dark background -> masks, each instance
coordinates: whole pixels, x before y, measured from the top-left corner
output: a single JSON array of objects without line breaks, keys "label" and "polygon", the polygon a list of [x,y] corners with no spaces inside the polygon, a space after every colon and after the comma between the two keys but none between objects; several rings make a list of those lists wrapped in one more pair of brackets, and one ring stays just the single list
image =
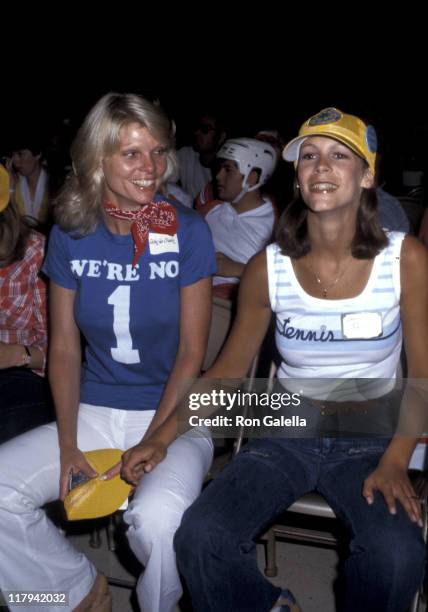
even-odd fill
[{"label": "dark background", "polygon": [[100,96],[109,91],[129,91],[158,98],[177,124],[177,146],[190,143],[192,125],[200,109],[218,109],[227,119],[232,136],[247,136],[262,128],[278,128],[286,140],[295,136],[301,123],[326,106],[335,106],[345,112],[357,114],[373,124],[377,129],[382,156],[381,177],[388,190],[395,195],[405,195],[406,189],[402,182],[402,169],[426,170],[428,163],[428,98],[424,77],[426,70],[420,54],[418,63],[404,55],[398,45],[398,54],[388,49],[367,59],[358,52],[351,57],[343,42],[334,43],[332,48],[310,46],[310,55],[300,55],[298,43],[295,54],[283,47],[282,39],[277,38],[277,45],[272,48],[270,37],[252,37],[239,41],[229,37],[230,49],[219,39],[207,56],[203,39],[192,39],[192,46],[183,54],[181,47],[164,41],[136,46],[134,34],[129,43],[114,39],[111,33],[98,32],[91,49],[79,47],[79,31],[75,31],[67,53],[55,42],[42,49],[25,46],[25,65],[16,64],[8,71],[3,67],[5,76],[0,121],[0,153],[4,155],[19,133],[36,130],[48,141],[60,133],[62,146],[68,148],[69,141],[90,107]]}]

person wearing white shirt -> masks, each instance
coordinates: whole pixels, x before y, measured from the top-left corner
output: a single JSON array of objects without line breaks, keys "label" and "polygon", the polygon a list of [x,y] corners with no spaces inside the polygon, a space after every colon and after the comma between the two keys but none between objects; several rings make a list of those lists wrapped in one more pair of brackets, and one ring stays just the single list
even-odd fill
[{"label": "person wearing white shirt", "polygon": [[239,281],[248,260],[266,246],[272,237],[275,218],[275,211],[272,202],[261,194],[261,188],[274,171],[277,161],[277,155],[271,144],[250,138],[227,139],[216,155],[221,165],[216,177],[218,194],[222,201],[214,204],[206,214],[205,218],[211,230],[216,252],[217,272],[213,280],[213,313],[209,341],[203,369],[208,368],[215,358],[225,340],[231,323],[233,301]]}]

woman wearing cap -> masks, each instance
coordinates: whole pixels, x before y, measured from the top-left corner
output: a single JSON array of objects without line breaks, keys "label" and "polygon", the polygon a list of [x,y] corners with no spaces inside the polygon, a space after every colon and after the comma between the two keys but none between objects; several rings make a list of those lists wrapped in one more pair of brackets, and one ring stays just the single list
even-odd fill
[{"label": "woman wearing cap", "polygon": [[[409,379],[428,378],[428,253],[415,239],[393,231],[386,235],[377,222],[375,193],[373,187],[376,143],[374,131],[356,117],[329,107],[308,120],[301,128],[299,136],[285,147],[284,158],[296,164],[296,195],[281,219],[276,242],[250,260],[241,281],[237,318],[228,340],[217,361],[192,391],[206,390],[210,379],[239,378],[245,375],[262,342],[273,310],[276,317],[276,342],[281,358],[276,389],[296,394],[296,406],[284,404],[282,416],[297,418],[297,425],[262,430],[226,468],[186,512],[175,538],[178,565],[189,586],[195,611],[237,611],[298,610],[293,594],[268,582],[257,570],[254,539],[286,508],[308,491],[319,490],[350,531],[351,553],[345,567],[346,593],[341,610],[405,611],[423,577],[425,553],[421,530],[421,510],[406,470],[423,423],[418,423],[419,396],[410,398],[407,390],[401,405],[399,432],[394,430],[398,415],[393,409],[395,378],[404,335]],[[159,444],[167,444],[174,437],[174,416],[155,434]],[[263,414],[272,414],[268,407]]]},{"label": "woman wearing cap", "polygon": [[[93,563],[67,543],[39,508],[46,502],[65,497],[71,474],[80,472],[89,477],[97,476],[82,452],[100,449],[123,449],[122,461],[108,476],[121,472],[123,479],[137,487],[125,516],[131,548],[145,568],[136,588],[141,609],[148,612],[172,612],[182,592],[171,541],[185,509],[198,494],[212,458],[212,441],[202,435],[183,435],[170,446],[166,460],[151,473],[140,457],[146,447],[156,450],[149,438],[174,408],[181,384],[199,373],[205,349],[210,317],[211,275],[215,270],[215,257],[208,227],[196,212],[162,197],[162,186],[174,170],[173,126],[159,106],[133,94],[109,94],[100,99],[86,117],[71,148],[75,176],[70,178],[56,204],[58,226],[53,227],[44,269],[50,278],[51,332],[49,374],[58,422],[32,431],[15,444],[11,441],[0,450],[0,590],[51,590],[68,592],[70,610],[112,609],[105,578],[98,575]],[[85,337],[86,350],[82,368],[80,333]]]},{"label": "woman wearing cap", "polygon": [[44,237],[27,226],[21,219],[15,203],[11,199],[12,191],[8,172],[0,164],[0,443],[32,428],[52,420],[48,386],[44,376],[47,341],[46,306],[46,286],[39,274],[44,255]]}]

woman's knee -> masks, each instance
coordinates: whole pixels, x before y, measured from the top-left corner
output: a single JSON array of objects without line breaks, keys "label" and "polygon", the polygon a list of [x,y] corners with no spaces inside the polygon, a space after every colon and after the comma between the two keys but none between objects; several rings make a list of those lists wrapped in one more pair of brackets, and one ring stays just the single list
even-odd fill
[{"label": "woman's knee", "polygon": [[196,559],[199,564],[203,558],[208,558],[214,554],[222,557],[229,558],[236,539],[233,534],[229,533],[225,526],[219,521],[209,517],[204,513],[200,513],[197,508],[192,506],[184,514],[181,524],[176,533],[174,539],[174,548],[179,562],[185,563],[188,559],[192,558]]},{"label": "woman's knee", "polygon": [[195,550],[202,542],[206,533],[201,527],[198,515],[193,512],[193,508],[192,506],[184,513],[181,524],[175,534],[174,539],[174,548],[178,558],[186,555],[189,550]]},{"label": "woman's knee", "polygon": [[127,534],[130,540],[136,539],[146,546],[151,546],[156,542],[165,541],[171,545],[175,533],[180,524],[182,513],[176,508],[171,508],[160,503],[150,503],[149,499],[146,504],[137,504],[132,502],[124,516],[124,520],[129,526]]},{"label": "woman's knee", "polygon": [[31,494],[31,490],[29,486],[8,469],[2,469],[0,475],[0,511],[17,515],[28,511],[34,509],[37,505]]},{"label": "woman's knee", "polygon": [[[392,534],[390,533],[386,534],[379,544],[380,554],[385,556],[385,562],[389,567],[391,572],[398,577],[408,575],[409,577],[414,576],[422,576],[424,571],[426,560],[426,547],[420,532],[416,525],[411,525],[413,529],[409,529],[402,532],[398,530]],[[376,545],[377,537],[375,537],[374,545]]]},{"label": "woman's knee", "polygon": [[9,513],[14,516],[18,516],[22,514],[26,514],[37,509],[39,507],[29,494],[22,490],[18,489],[18,487],[14,487],[12,483],[2,482],[0,484],[0,512],[4,515],[0,523],[5,523],[5,516]]},{"label": "woman's knee", "polygon": [[372,530],[369,534],[362,534],[354,540],[352,547],[354,551],[365,551],[364,557],[369,560],[370,565],[378,567],[380,573],[385,574],[399,578],[411,575],[416,576],[423,574],[426,561],[426,548],[420,530],[405,517],[401,525],[395,525],[393,518],[389,523]]}]

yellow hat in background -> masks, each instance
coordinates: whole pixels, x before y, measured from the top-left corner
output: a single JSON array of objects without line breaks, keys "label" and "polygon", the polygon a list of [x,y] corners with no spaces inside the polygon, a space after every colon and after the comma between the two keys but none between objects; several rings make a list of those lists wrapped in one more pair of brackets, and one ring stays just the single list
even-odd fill
[{"label": "yellow hat in background", "polygon": [[[113,513],[122,505],[129,495],[132,487],[124,481],[118,475],[109,480],[100,480],[99,476],[78,485],[69,492],[63,502],[68,520],[78,520],[91,519],[106,516]],[[102,474],[121,461],[123,451],[119,449],[99,449],[83,453],[88,462],[98,474]]]},{"label": "yellow hat in background", "polygon": [[0,164],[0,213],[6,208],[9,203],[10,197],[10,179],[9,174],[4,166]]},{"label": "yellow hat in background", "polygon": [[306,138],[310,136],[324,136],[333,138],[344,144],[367,162],[374,177],[375,174],[375,168],[377,145],[377,139],[376,132],[373,126],[368,126],[360,119],[354,115],[346,114],[335,108],[330,107],[321,111],[306,121],[300,128],[299,135],[288,143],[283,150],[283,158],[287,161],[297,162],[301,145]]}]

